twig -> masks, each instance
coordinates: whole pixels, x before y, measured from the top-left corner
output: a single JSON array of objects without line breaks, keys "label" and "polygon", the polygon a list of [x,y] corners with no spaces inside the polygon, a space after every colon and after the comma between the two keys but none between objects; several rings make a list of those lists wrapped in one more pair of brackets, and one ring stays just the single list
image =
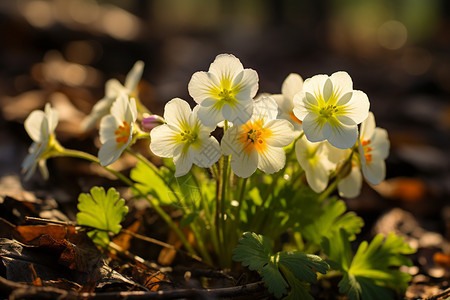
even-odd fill
[{"label": "twig", "polygon": [[[190,253],[177,248],[174,246],[156,239],[144,236],[126,229],[121,229],[121,232],[128,234],[134,237],[150,243],[151,243],[167,248],[171,249],[184,254],[202,263],[202,259],[196,255]],[[105,231],[108,232],[108,230],[94,228],[94,227],[84,225],[80,225],[75,222],[70,222],[54,220],[42,218],[25,216],[25,221],[31,221],[39,223],[50,224],[60,225],[65,226],[74,226],[89,229],[93,229],[101,231]]]},{"label": "twig", "polygon": [[45,299],[92,299],[99,300],[128,299],[132,300],[139,299],[167,299],[192,298],[202,296],[207,298],[216,297],[234,297],[244,295],[252,294],[265,291],[265,283],[261,281],[244,285],[232,287],[211,289],[190,289],[164,290],[152,292],[134,291],[107,292],[103,293],[77,293],[52,287],[36,287],[10,281],[0,277],[0,290],[9,294],[11,299],[22,297],[31,297]]},{"label": "twig", "polygon": [[450,295],[450,288],[447,288],[447,289],[440,293],[424,299],[425,300],[435,300],[440,299],[446,297]]}]

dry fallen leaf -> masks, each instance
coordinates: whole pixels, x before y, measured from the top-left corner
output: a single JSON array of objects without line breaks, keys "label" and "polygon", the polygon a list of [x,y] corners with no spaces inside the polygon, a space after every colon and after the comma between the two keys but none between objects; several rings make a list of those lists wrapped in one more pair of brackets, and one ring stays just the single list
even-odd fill
[{"label": "dry fallen leaf", "polygon": [[382,182],[379,184],[373,187],[376,191],[384,197],[397,200],[408,202],[417,202],[423,199],[426,195],[428,190],[426,185],[421,179],[415,178],[400,177],[396,177]]}]

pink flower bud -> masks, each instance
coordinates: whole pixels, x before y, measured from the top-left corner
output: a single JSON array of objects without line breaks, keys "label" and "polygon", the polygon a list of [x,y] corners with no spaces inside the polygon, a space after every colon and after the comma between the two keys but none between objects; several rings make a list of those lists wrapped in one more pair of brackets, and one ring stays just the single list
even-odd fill
[{"label": "pink flower bud", "polygon": [[165,123],[165,121],[161,116],[157,115],[151,115],[144,117],[144,119],[142,121],[142,129],[147,132],[149,132],[155,127],[161,125]]}]

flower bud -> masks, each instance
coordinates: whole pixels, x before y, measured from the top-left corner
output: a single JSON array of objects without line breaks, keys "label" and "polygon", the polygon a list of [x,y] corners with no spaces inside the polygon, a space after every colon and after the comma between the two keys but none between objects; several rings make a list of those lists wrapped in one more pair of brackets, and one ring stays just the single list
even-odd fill
[{"label": "flower bud", "polygon": [[342,179],[343,178],[347,177],[351,172],[353,165],[353,161],[352,156],[353,158],[353,152],[352,154],[349,158],[344,161],[340,162],[337,166],[336,171],[337,176]]},{"label": "flower bud", "polygon": [[157,115],[148,115],[150,116],[145,116],[142,121],[142,128],[144,131],[149,132],[154,128],[165,123],[165,121],[161,116]]}]

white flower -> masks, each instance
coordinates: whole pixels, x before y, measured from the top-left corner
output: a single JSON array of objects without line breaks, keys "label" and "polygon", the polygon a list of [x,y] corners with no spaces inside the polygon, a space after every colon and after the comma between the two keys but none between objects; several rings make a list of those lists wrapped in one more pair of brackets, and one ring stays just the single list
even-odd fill
[{"label": "white flower", "polygon": [[347,176],[341,179],[338,183],[338,192],[341,197],[349,198],[353,198],[359,196],[362,186],[362,177],[361,173],[360,168],[357,162],[355,162],[355,159],[352,159],[351,165],[352,164],[350,172]]},{"label": "white flower", "polygon": [[58,113],[54,108],[53,110],[48,102],[45,107],[45,111],[36,110],[31,113],[24,122],[24,126],[27,132],[33,141],[33,143],[29,149],[29,153],[22,164],[23,172],[27,173],[24,180],[28,180],[33,174],[38,165],[43,176],[46,180],[48,177],[48,170],[45,163],[47,156],[57,142],[54,137],[54,131],[58,122]]},{"label": "white flower", "polygon": [[100,142],[103,144],[100,149],[98,155],[101,166],[107,166],[116,161],[131,142],[137,114],[136,103],[134,98],[128,99],[128,95],[122,94],[116,99],[111,108],[110,114],[102,118],[100,124]]},{"label": "white flower", "polygon": [[197,72],[193,74],[188,86],[189,94],[200,106],[198,110],[198,117],[205,126],[216,126],[220,121],[227,120],[232,122],[236,125],[241,125],[245,123],[250,119],[253,109],[253,99],[258,89],[258,76],[255,70],[249,69],[244,69],[239,59],[232,55],[228,54],[222,54],[217,56],[215,60],[210,66],[208,72]]},{"label": "white flower", "polygon": [[178,177],[187,174],[191,168],[193,163],[201,167],[209,167],[219,160],[221,155],[219,143],[210,134],[214,127],[207,127],[202,124],[197,115],[199,106],[196,106],[192,112],[189,105],[186,101],[176,98],[168,102],[165,106],[164,114],[165,124],[155,127],[150,133],[151,139],[150,148],[153,153],[161,157],[173,157],[176,169],[175,176]]},{"label": "white flower", "polygon": [[[339,179],[338,186],[339,195],[343,197],[350,198],[358,196],[361,190],[363,177],[370,183],[375,185],[384,180],[386,171],[384,160],[387,158],[389,150],[389,142],[386,130],[376,127],[373,113],[369,112],[368,118],[361,124],[360,137],[358,145],[357,152],[354,152],[351,161],[351,170],[346,175]],[[343,164],[345,160],[349,158],[351,151],[357,151],[348,149],[342,150],[334,148],[334,150],[330,150],[330,159],[338,164]]]},{"label": "white flower", "polygon": [[88,130],[94,127],[97,121],[110,113],[110,110],[113,103],[119,95],[124,94],[130,97],[134,96],[135,90],[142,76],[144,65],[143,61],[137,61],[133,67],[127,75],[125,80],[125,84],[123,86],[117,79],[111,79],[106,82],[105,87],[105,97],[98,101],[93,107],[91,112],[83,121],[82,125],[81,125],[84,130]]},{"label": "white flower", "polygon": [[370,183],[375,185],[381,182],[385,178],[386,172],[385,162],[383,161],[388,157],[390,143],[389,143],[387,131],[381,128],[376,127],[373,113],[370,112],[368,117],[361,125],[360,141],[358,145],[358,151],[360,155],[361,168],[364,176]]},{"label": "white flower", "polygon": [[309,141],[315,142],[327,140],[334,146],[338,148],[344,149],[352,147],[357,141],[358,133],[357,124],[359,124],[367,118],[370,104],[367,95],[361,91],[353,90],[353,84],[349,75],[345,72],[336,72],[330,76],[324,75],[317,75],[306,80],[303,85],[303,90],[294,96],[294,113],[298,119],[302,121],[303,129],[305,134]]},{"label": "white flower", "polygon": [[295,145],[295,151],[298,162],[305,172],[307,181],[309,185],[316,193],[320,193],[327,187],[329,178],[330,172],[336,168],[336,164],[329,160],[329,156],[327,142],[310,143],[304,136],[298,140]]},{"label": "white flower", "polygon": [[268,174],[279,171],[285,164],[286,156],[282,148],[290,144],[294,139],[296,135],[293,129],[293,125],[286,120],[277,120],[276,118],[278,111],[275,100],[269,97],[263,97],[255,102],[253,115],[249,121],[243,125],[237,126],[235,125],[226,131],[221,141],[222,151],[224,155],[231,155],[231,167],[236,175],[245,178],[253,174],[257,168]]},{"label": "white flower", "polygon": [[272,95],[278,105],[278,118],[283,119],[290,121],[293,125],[296,131],[302,131],[302,122],[297,118],[293,112],[294,106],[293,102],[294,96],[302,90],[303,84],[303,80],[301,76],[292,72],[284,81],[282,85],[281,94]]}]

